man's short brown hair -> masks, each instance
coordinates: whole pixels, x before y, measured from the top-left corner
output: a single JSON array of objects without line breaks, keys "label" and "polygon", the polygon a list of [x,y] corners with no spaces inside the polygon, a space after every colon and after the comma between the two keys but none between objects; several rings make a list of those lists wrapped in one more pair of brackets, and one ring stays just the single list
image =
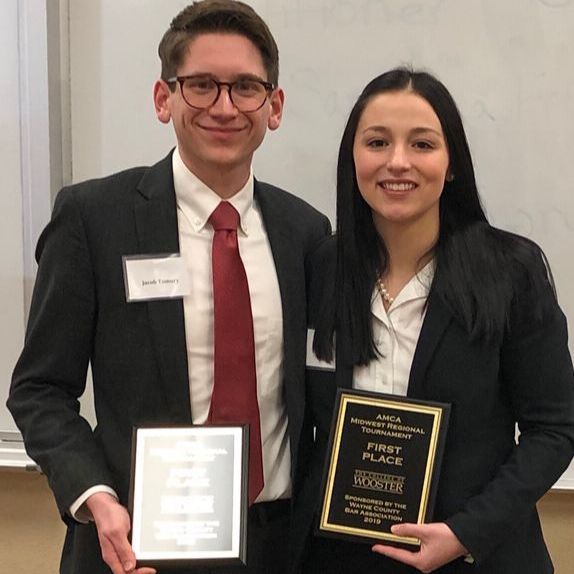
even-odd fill
[{"label": "man's short brown hair", "polygon": [[253,42],[260,52],[267,75],[267,80],[275,86],[278,84],[279,60],[277,45],[268,27],[259,15],[249,5],[237,0],[201,0],[193,3],[182,10],[172,21],[169,28],[165,33],[159,45],[158,51],[162,66],[161,77],[164,81],[176,75],[178,68],[184,59],[186,51],[190,41],[197,36],[204,33],[234,33],[244,36]]}]

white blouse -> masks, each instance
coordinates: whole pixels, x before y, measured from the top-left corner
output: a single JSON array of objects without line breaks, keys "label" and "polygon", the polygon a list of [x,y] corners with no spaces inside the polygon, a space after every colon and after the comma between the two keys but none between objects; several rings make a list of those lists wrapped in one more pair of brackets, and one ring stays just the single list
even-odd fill
[{"label": "white blouse", "polygon": [[376,286],[373,293],[371,305],[374,341],[379,355],[367,365],[354,367],[353,388],[361,390],[406,396],[410,372],[414,354],[426,312],[426,303],[435,270],[434,260],[432,260],[406,284],[391,304],[388,310],[385,310],[381,296]]}]

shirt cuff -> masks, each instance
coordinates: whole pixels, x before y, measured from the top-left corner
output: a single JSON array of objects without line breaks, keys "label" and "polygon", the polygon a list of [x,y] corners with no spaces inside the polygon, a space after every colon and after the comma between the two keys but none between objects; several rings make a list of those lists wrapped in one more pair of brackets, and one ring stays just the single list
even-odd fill
[{"label": "shirt cuff", "polygon": [[90,511],[84,503],[90,496],[96,493],[101,492],[107,493],[113,496],[117,500],[119,500],[117,493],[110,487],[103,485],[97,485],[88,489],[74,501],[69,510],[72,517],[77,521],[84,524],[94,520]]}]

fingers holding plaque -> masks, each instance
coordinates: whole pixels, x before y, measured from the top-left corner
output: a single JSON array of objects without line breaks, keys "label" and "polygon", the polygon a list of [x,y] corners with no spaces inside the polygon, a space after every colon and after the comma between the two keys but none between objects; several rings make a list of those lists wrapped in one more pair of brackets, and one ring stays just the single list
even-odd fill
[{"label": "fingers holding plaque", "polygon": [[132,544],[139,566],[155,566],[185,567],[194,566],[244,564],[246,556],[247,470],[248,426],[208,426],[153,428],[137,428],[134,433],[131,500],[130,505],[132,520]]},{"label": "fingers holding plaque", "polygon": [[390,530],[392,525],[405,522],[426,523],[431,515],[437,486],[444,440],[448,423],[449,405],[415,400],[396,396],[339,389],[330,439],[330,448],[325,471],[319,529],[320,534],[371,542],[380,540],[412,547],[420,544],[417,538],[393,535]]}]

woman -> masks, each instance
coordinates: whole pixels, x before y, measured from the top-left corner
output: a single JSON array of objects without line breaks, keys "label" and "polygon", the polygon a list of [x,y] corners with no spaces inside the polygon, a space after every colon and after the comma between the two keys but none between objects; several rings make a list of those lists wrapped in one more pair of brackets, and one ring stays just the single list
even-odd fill
[{"label": "woman", "polygon": [[[379,76],[367,85],[350,114],[339,151],[337,199],[338,235],[319,246],[311,265],[310,318],[316,330],[313,349],[318,359],[336,365],[336,371],[308,369],[308,403],[316,430],[315,450],[299,503],[297,533],[308,534],[319,503],[319,486],[336,385],[390,393],[451,404],[451,413],[433,521],[423,525],[402,524],[392,528],[395,534],[420,538],[422,547],[416,553],[379,544],[372,546],[315,536],[308,539],[303,572],[460,572],[540,574],[554,572],[541,532],[535,504],[565,470],[574,453],[574,377],[567,342],[566,321],[557,304],[551,276],[540,248],[528,239],[490,227],[480,203],[469,148],[456,104],[444,86],[430,74],[399,68]],[[515,441],[515,422],[522,433],[518,445]]]}]

